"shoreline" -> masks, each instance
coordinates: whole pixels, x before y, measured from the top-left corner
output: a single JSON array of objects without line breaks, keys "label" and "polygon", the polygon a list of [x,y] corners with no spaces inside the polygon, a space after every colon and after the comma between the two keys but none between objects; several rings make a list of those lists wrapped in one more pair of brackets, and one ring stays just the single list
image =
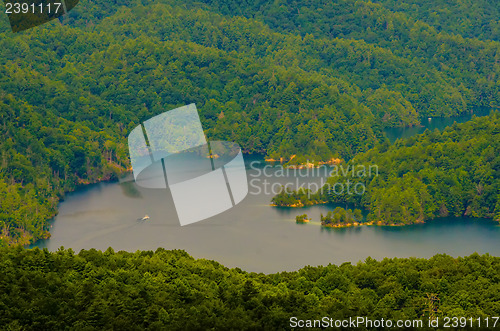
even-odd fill
[{"label": "shoreline", "polygon": [[[109,182],[110,183],[119,181],[119,177],[127,174],[133,171],[131,167],[124,168],[120,168],[116,167],[117,172],[111,172],[104,174],[100,177],[93,179],[87,179],[77,178],[73,188],[64,192],[63,196],[61,198],[57,198],[55,210],[51,217],[45,220],[47,228],[43,233],[43,236],[34,240],[31,240],[35,238],[29,233],[25,231],[22,236],[17,240],[13,242],[11,237],[7,245],[12,246],[17,246],[19,245],[24,247],[32,245],[41,240],[46,240],[50,239],[52,234],[50,231],[51,226],[49,222],[53,220],[58,215],[59,211],[59,203],[64,202],[66,194],[71,193],[83,188],[91,186],[96,184]],[[6,239],[4,236],[2,239]]]},{"label": "shoreline", "polygon": [[297,204],[287,205],[278,205],[270,203],[272,204],[268,205],[272,207],[291,208],[300,208],[312,206],[317,205],[330,203],[327,201],[317,201],[313,203],[307,203],[305,204],[301,202]]},{"label": "shoreline", "polygon": [[376,222],[375,221],[372,221],[368,222],[358,222],[343,224],[329,224],[327,225],[321,224],[322,227],[335,228],[359,227],[364,226],[378,226],[382,227],[386,226],[391,227],[400,227],[412,225],[417,224],[424,224],[427,222],[421,221],[420,221],[408,224],[395,224],[397,223],[384,224],[380,221]]},{"label": "shoreline", "polygon": [[284,164],[286,168],[293,169],[304,169],[319,168],[324,165],[336,165],[341,164],[345,160],[338,158],[332,157],[330,160],[326,161],[311,162],[307,161],[302,163],[285,165],[294,159],[297,155],[293,155],[288,159],[282,156],[278,159],[270,158],[264,158],[264,161],[270,163],[275,163],[279,162],[280,164]]}]

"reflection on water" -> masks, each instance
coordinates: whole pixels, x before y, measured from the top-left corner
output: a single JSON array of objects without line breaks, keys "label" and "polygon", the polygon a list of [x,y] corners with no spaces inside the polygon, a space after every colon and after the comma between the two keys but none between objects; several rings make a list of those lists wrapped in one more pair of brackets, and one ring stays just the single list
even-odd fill
[{"label": "reflection on water", "polygon": [[[133,182],[129,179],[122,181],[120,186],[125,196],[133,198],[142,198],[142,196],[140,192],[136,187]],[[128,177],[132,177],[130,174]]]}]

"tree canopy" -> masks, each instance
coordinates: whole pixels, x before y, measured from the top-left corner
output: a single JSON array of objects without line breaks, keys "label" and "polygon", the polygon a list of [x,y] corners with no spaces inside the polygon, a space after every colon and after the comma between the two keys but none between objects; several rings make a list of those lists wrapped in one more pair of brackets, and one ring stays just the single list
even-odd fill
[{"label": "tree canopy", "polygon": [[[83,330],[112,329],[135,330],[185,330],[228,329],[251,330],[289,330],[291,316],[306,320],[327,316],[334,319],[362,316],[372,319],[422,319],[427,324],[430,303],[439,318],[461,316],[482,318],[500,315],[499,290],[500,258],[476,254],[462,258],[455,258],[445,255],[437,255],[429,259],[386,259],[379,261],[369,258],[354,265],[349,263],[316,267],[307,266],[297,271],[265,275],[227,268],[216,262],[202,259],[196,260],[183,251],[168,251],[160,248],[155,251],[124,252],[84,250],[77,254],[70,250],[61,249],[54,253],[38,249],[26,250],[19,248],[0,248],[0,289],[0,324],[9,329],[39,330],[44,329],[76,329]],[[428,299],[431,294],[440,300],[433,303]]]}]

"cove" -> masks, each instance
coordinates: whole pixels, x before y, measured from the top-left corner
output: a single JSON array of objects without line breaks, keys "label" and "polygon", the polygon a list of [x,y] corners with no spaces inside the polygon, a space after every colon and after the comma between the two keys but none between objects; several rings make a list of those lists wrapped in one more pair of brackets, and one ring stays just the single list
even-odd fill
[{"label": "cove", "polygon": [[456,122],[461,123],[471,120],[475,116],[480,117],[490,115],[491,109],[487,107],[477,107],[472,114],[472,112],[450,117],[428,118],[421,120],[420,126],[407,127],[403,127],[387,128],[384,130],[391,143],[400,138],[407,138],[419,134],[423,133],[427,129],[432,131],[436,129],[441,130],[447,127],[452,125]]}]

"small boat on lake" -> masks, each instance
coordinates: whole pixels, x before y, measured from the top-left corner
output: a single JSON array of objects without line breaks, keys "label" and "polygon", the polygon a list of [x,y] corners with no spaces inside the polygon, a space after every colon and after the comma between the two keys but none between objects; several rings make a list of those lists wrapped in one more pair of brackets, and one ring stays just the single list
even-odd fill
[{"label": "small boat on lake", "polygon": [[150,219],[150,217],[146,214],[145,216],[137,220],[141,221],[144,221]]}]

